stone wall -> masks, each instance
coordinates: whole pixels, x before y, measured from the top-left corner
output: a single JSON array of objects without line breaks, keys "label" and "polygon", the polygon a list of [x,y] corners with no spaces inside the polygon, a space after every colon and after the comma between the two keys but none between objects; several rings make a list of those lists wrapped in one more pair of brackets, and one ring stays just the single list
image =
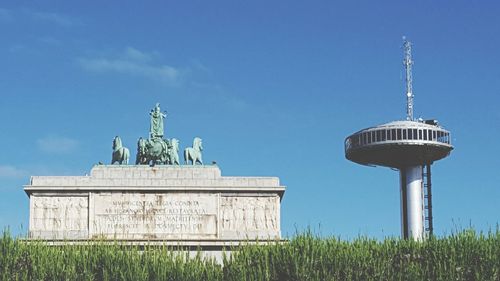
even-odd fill
[{"label": "stone wall", "polygon": [[24,187],[30,198],[30,219],[29,232],[31,238],[52,239],[85,239],[100,238],[126,240],[214,240],[280,239],[280,203],[286,187],[279,185],[279,179],[274,177],[223,177],[218,166],[116,166],[101,165],[93,167],[90,176],[58,177],[32,177],[30,185]]}]

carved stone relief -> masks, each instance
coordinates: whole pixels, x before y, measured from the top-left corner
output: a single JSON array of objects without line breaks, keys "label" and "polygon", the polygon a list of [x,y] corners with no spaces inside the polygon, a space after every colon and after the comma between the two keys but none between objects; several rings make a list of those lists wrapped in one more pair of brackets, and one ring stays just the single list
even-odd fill
[{"label": "carved stone relief", "polygon": [[278,209],[279,199],[277,196],[271,197],[223,197],[221,199],[221,214],[222,220],[221,224],[222,230],[238,231],[243,230],[256,231],[277,230],[278,226],[277,222],[278,218]]},{"label": "carved stone relief", "polygon": [[62,230],[67,231],[86,231],[88,227],[88,197],[78,196],[79,197],[57,196],[36,196],[32,197],[33,202],[32,219],[32,225],[31,230],[48,232],[53,231],[58,232]]}]

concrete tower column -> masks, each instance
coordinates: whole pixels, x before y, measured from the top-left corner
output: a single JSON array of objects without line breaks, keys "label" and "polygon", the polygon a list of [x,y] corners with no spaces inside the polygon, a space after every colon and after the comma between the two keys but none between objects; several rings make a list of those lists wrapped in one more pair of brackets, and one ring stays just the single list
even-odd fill
[{"label": "concrete tower column", "polygon": [[415,240],[421,240],[424,236],[424,212],[422,182],[422,166],[413,166],[400,169],[401,185],[401,204],[402,226],[403,238],[412,238]]}]

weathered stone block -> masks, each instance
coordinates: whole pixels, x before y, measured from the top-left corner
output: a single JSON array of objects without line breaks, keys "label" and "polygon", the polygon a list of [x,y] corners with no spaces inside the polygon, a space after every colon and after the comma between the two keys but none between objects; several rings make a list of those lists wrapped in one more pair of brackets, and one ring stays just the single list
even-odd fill
[{"label": "weathered stone block", "polygon": [[99,238],[147,241],[155,240],[166,241],[197,241],[206,245],[212,244],[222,245],[228,241],[241,241],[249,239],[280,239],[280,202],[285,190],[276,177],[223,177],[218,166],[115,166],[99,165],[91,169],[90,176],[78,177],[32,177],[31,184],[25,186],[25,190],[30,198],[30,219],[29,232],[31,238],[54,239],[86,239]]}]

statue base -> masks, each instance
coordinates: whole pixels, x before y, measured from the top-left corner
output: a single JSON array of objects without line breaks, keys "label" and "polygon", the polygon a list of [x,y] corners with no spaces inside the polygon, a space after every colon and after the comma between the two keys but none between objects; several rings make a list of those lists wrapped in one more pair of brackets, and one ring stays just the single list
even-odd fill
[{"label": "statue base", "polygon": [[214,165],[200,166],[158,166],[98,165],[93,167],[89,176],[33,176],[29,185],[23,186],[30,199],[29,238],[48,240],[55,243],[63,241],[82,241],[95,239],[116,240],[133,244],[159,243],[182,246],[186,248],[199,247],[216,250],[229,246],[233,246],[245,241],[260,240],[281,240],[280,227],[280,205],[285,189],[276,177],[223,177],[219,168]]}]

